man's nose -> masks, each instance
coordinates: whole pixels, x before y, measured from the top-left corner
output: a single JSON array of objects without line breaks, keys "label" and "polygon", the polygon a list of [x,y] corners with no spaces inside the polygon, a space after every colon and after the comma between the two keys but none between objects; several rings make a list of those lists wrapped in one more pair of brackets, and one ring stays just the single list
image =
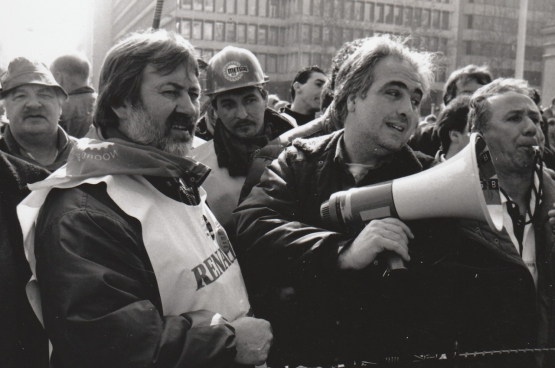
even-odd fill
[{"label": "man's nose", "polygon": [[413,121],[416,116],[416,111],[413,105],[412,104],[411,99],[408,95],[400,101],[398,105],[397,113],[405,118],[409,124]]},{"label": "man's nose", "polygon": [[524,118],[525,122],[525,128],[524,126],[523,134],[529,136],[535,136],[538,132],[538,127],[534,121],[534,120],[527,116]]},{"label": "man's nose", "polygon": [[38,97],[38,96],[33,95],[29,95],[25,104],[27,107],[34,108],[38,108],[42,106],[42,103]]},{"label": "man's nose", "polygon": [[199,108],[198,103],[192,100],[190,95],[186,93],[178,100],[178,104],[176,110],[177,112],[191,116],[193,116],[199,112]]},{"label": "man's nose", "polygon": [[244,105],[242,104],[238,104],[236,116],[239,119],[246,119],[248,116],[248,112]]}]

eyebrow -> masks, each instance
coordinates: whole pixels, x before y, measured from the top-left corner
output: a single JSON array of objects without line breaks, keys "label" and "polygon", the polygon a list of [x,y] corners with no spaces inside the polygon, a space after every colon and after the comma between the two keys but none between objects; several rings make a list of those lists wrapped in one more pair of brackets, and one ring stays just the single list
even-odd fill
[{"label": "eyebrow", "polygon": [[516,113],[519,114],[526,114],[527,110],[528,111],[527,115],[533,115],[531,116],[541,117],[541,115],[538,111],[531,109],[530,110],[523,108],[519,109],[517,109],[511,110],[505,114],[505,117],[509,117],[508,116]]},{"label": "eyebrow", "polygon": [[324,79],[319,78],[315,80],[317,81],[315,82],[319,82],[326,83],[326,80]]},{"label": "eyebrow", "polygon": [[[409,91],[409,90],[408,86],[404,83],[399,81],[392,81],[387,83],[380,89],[382,90],[392,86],[395,86],[404,90]],[[421,97],[424,95],[422,90],[420,88],[417,88],[413,91]]]}]

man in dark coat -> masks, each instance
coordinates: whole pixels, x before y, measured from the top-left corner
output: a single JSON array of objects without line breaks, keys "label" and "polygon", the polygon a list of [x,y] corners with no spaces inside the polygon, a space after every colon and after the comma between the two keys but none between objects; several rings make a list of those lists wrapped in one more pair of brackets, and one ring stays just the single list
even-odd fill
[{"label": "man in dark coat", "polygon": [[382,182],[422,171],[422,164],[406,144],[417,125],[420,100],[428,93],[433,77],[433,66],[428,55],[411,51],[396,40],[386,36],[372,38],[361,45],[340,69],[336,81],[336,98],[329,112],[344,123],[344,130],[316,138],[295,140],[265,171],[260,182],[235,212],[238,252],[248,289],[257,314],[273,322],[276,345],[270,356],[269,364],[329,365],[363,357],[367,359],[395,351],[404,342],[404,304],[389,301],[381,296],[383,265],[380,254],[387,250],[409,260],[407,243],[414,235],[405,223],[393,218],[371,221],[359,235],[338,233],[325,226],[320,217],[320,205],[337,191]]},{"label": "man in dark coat", "polygon": [[24,254],[21,228],[17,219],[16,207],[19,203],[29,192],[27,184],[42,180],[48,175],[48,171],[0,151],[0,327],[0,367],[21,368],[48,367],[48,341],[45,333],[30,305],[24,288],[32,275]]}]

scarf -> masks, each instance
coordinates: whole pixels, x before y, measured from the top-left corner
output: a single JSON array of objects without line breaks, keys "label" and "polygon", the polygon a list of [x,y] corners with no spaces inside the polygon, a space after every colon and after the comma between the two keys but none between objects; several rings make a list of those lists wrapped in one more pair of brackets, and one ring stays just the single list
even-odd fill
[{"label": "scarf", "polygon": [[187,157],[181,157],[165,152],[153,147],[138,144],[118,138],[104,139],[98,130],[92,130],[86,137],[78,140],[68,156],[67,165],[62,167],[44,181],[30,185],[32,191],[73,181],[81,181],[88,178],[110,175],[135,175],[178,178],[183,178],[188,185],[195,186],[200,186],[211,170],[199,162]]},{"label": "scarf", "polygon": [[253,138],[246,140],[237,137],[228,130],[224,125],[222,121],[218,118],[214,129],[214,148],[217,158],[219,167],[226,167],[231,177],[240,176],[246,176],[252,162],[253,158],[260,149],[265,146],[272,140],[292,128],[292,125],[284,118],[272,110],[266,109],[264,117],[264,128],[263,133]]}]

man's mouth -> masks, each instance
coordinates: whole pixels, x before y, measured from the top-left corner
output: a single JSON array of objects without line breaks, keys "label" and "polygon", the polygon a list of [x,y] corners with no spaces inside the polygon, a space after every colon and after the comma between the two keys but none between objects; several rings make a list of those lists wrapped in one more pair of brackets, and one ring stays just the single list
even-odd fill
[{"label": "man's mouth", "polygon": [[28,118],[34,119],[32,118],[44,118],[42,119],[46,118],[42,115],[38,114],[30,114],[25,116],[26,120]]},{"label": "man's mouth", "polygon": [[187,131],[187,132],[191,131],[191,126],[189,125],[172,125],[171,128],[174,129],[183,131]]},{"label": "man's mouth", "polygon": [[391,128],[395,129],[400,132],[404,132],[405,128],[404,126],[399,124],[393,123],[386,123],[387,126]]}]

